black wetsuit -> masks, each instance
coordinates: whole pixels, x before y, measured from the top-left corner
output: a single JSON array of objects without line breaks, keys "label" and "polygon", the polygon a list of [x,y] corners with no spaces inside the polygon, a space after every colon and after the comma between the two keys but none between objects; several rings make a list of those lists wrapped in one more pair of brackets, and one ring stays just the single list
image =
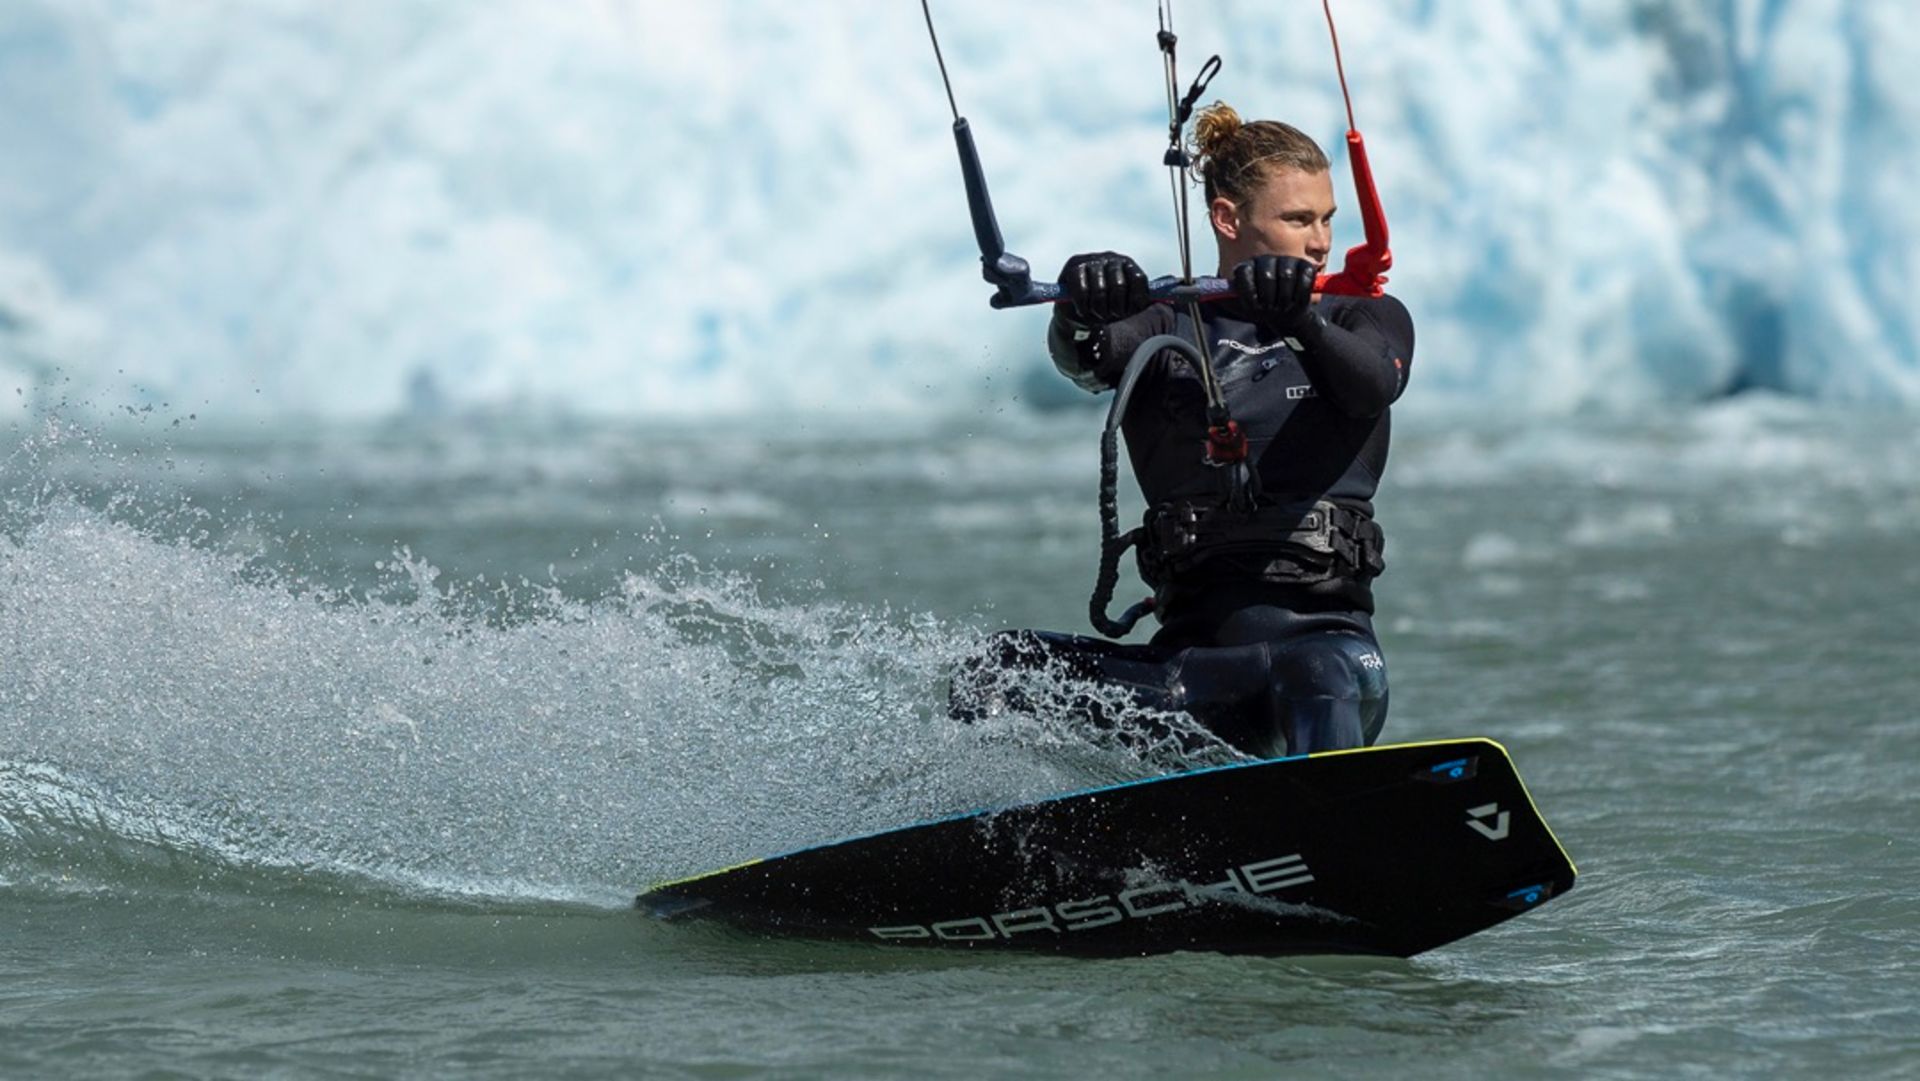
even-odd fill
[{"label": "black wetsuit", "polygon": [[[1412,320],[1397,299],[1327,296],[1315,304],[1316,325],[1290,335],[1257,326],[1237,300],[1205,305],[1203,333],[1229,410],[1247,435],[1261,504],[1269,510],[1253,531],[1271,535],[1266,543],[1242,529],[1235,543],[1199,547],[1185,559],[1150,567],[1161,629],[1148,645],[1126,645],[1052,632],[1014,631],[994,636],[989,652],[955,679],[955,712],[978,712],[993,668],[1032,668],[1053,659],[1080,676],[1125,687],[1143,707],[1186,711],[1237,749],[1263,757],[1369,745],[1384,723],[1387,700],[1386,670],[1372,629],[1372,578],[1381,564],[1335,566],[1316,581],[1298,572],[1297,550],[1278,543],[1316,504],[1371,536],[1379,553],[1371,501],[1386,464],[1390,429],[1388,408],[1405,387],[1413,348]],[[1131,463],[1150,508],[1225,506],[1229,472],[1205,464],[1206,404],[1200,376],[1186,359],[1168,350],[1156,356],[1135,387],[1123,428]],[[1160,333],[1193,340],[1189,318],[1168,305],[1155,305],[1130,318],[1088,331],[1057,312],[1049,333],[1050,352],[1061,372],[1091,391],[1114,388],[1137,345]]]}]

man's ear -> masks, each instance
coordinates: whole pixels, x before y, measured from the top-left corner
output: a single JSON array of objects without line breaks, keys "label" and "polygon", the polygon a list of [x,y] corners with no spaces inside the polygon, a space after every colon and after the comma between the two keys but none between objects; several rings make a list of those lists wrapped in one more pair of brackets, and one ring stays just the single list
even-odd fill
[{"label": "man's ear", "polygon": [[1233,201],[1223,196],[1217,196],[1208,203],[1209,217],[1215,233],[1221,238],[1227,240],[1237,240],[1240,221],[1239,210]]}]

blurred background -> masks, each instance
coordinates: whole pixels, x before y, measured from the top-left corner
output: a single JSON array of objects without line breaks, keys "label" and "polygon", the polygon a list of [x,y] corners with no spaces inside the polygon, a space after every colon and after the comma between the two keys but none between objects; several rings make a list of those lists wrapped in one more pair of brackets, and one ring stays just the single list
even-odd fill
[{"label": "blurred background", "polygon": [[[1043,371],[1039,314],[987,310],[933,55],[916,4],[633,3],[7,0],[0,21],[0,376],[16,413],[38,395],[252,414],[361,418],[442,411],[701,417],[820,412],[923,416],[1018,400],[1043,405],[1079,400]],[[1860,404],[1920,397],[1920,321],[1912,281],[1920,249],[1920,95],[1906,75],[1920,51],[1920,28],[1897,2],[1588,0],[1486,6],[1396,0],[1338,7],[1348,70],[1400,257],[1391,282],[1420,322],[1419,379],[1406,404],[1535,412],[1697,401],[1752,388]],[[1156,273],[1177,269],[1163,149],[1166,111],[1150,5],[972,3],[936,7],[961,112],[974,124],[1009,244],[1047,278],[1073,251],[1130,251]],[[1287,118],[1342,155],[1345,123],[1319,5],[1186,1],[1175,6],[1185,81],[1212,52],[1226,62],[1210,93],[1252,117]],[[1337,245],[1360,240],[1350,205]]]}]

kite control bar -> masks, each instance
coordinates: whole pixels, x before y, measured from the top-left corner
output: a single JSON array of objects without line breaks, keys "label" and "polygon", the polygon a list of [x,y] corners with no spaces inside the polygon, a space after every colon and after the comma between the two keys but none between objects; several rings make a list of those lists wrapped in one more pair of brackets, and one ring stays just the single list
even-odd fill
[{"label": "kite control bar", "polygon": [[[974,232],[981,254],[983,279],[998,289],[989,302],[1000,309],[1066,301],[1065,290],[1055,282],[1033,282],[1027,260],[1007,251],[994,211],[984,172],[969,124],[956,111],[953,127]],[[1219,278],[1199,278],[1190,286],[1183,286],[1179,278],[1168,274],[1149,282],[1149,295],[1155,301],[1167,303],[1214,299],[1233,294],[1230,282]]]}]

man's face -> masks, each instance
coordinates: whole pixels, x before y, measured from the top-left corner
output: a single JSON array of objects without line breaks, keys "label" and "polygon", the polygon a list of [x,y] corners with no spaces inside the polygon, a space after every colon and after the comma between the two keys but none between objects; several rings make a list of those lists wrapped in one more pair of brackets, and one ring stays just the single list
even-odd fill
[{"label": "man's face", "polygon": [[1331,221],[1336,209],[1329,171],[1309,172],[1288,168],[1272,170],[1248,201],[1237,204],[1223,197],[1216,197],[1208,209],[1220,247],[1220,273],[1224,277],[1236,264],[1259,255],[1282,255],[1305,259],[1314,264],[1317,271],[1324,271],[1331,249]]}]

